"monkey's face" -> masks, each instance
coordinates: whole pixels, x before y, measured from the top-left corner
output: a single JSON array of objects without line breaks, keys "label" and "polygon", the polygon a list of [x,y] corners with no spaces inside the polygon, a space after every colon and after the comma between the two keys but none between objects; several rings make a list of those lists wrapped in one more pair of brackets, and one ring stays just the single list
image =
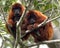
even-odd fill
[{"label": "monkey's face", "polygon": [[20,15],[21,10],[20,7],[16,7],[11,10],[14,12],[14,21],[18,21],[20,19],[21,13]]},{"label": "monkey's face", "polygon": [[36,21],[36,16],[34,14],[30,14],[27,18],[27,19],[30,25],[31,23],[31,25],[34,24]]},{"label": "monkey's face", "polygon": [[21,8],[19,7],[14,7],[13,6],[12,11],[14,14],[13,20],[17,22],[17,20],[18,22],[21,16]]}]

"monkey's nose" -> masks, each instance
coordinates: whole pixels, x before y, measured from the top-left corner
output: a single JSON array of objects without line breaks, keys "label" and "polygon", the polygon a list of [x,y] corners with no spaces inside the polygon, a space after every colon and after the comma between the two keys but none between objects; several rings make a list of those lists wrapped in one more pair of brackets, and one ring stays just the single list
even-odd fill
[{"label": "monkey's nose", "polygon": [[34,18],[33,20],[32,18],[30,21],[30,24],[34,24],[35,22]]},{"label": "monkey's nose", "polygon": [[14,14],[18,16],[20,13],[17,9],[16,11],[15,9]]}]

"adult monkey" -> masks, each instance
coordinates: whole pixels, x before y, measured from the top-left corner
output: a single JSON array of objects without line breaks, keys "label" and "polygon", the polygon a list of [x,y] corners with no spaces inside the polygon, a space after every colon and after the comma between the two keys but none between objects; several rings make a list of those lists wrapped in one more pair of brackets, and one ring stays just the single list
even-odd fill
[{"label": "adult monkey", "polygon": [[6,27],[10,34],[12,34],[15,39],[16,37],[16,26],[17,20],[18,22],[25,8],[22,4],[16,3],[14,4],[13,4],[9,12],[9,16],[7,17],[8,19],[7,20]]},{"label": "adult monkey", "polygon": [[[27,30],[31,30],[35,28],[46,19],[47,19],[47,16],[43,14],[39,11],[35,10],[29,10],[31,11],[27,11],[29,12],[27,13],[25,18],[24,19],[23,23],[21,27],[22,29],[22,33],[26,31]],[[33,35],[31,36],[33,37],[35,42],[43,41],[46,40],[50,40],[52,38],[53,34],[53,28],[51,24],[51,22],[48,22],[47,24],[32,32],[27,34],[27,35],[22,38],[22,40],[27,40],[29,37],[29,35]],[[24,30],[24,31],[23,32],[23,30]]]}]

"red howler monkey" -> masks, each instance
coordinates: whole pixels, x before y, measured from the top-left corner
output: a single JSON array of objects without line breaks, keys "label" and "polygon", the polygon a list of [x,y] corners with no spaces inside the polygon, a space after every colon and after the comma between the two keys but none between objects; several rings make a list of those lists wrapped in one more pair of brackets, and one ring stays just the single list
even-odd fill
[{"label": "red howler monkey", "polygon": [[[31,11],[27,11],[29,12],[27,13],[25,18],[21,27],[22,31],[22,33],[27,30],[32,30],[32,29],[37,27],[37,25],[38,25],[44,21],[47,17],[48,16],[46,16],[40,12],[36,10],[29,10]],[[36,42],[47,40],[50,40],[52,38],[53,34],[53,29],[50,21],[49,23],[48,23],[45,25],[39,28],[39,29],[32,32],[28,34],[24,37],[23,36],[22,40],[27,40],[29,37],[29,35],[32,35],[34,39],[35,43]]]},{"label": "red howler monkey", "polygon": [[15,39],[16,37],[16,24],[17,22],[20,18],[23,12],[25,7],[22,5],[18,3],[14,3],[16,4],[13,4],[10,10],[9,14],[6,25],[7,29],[8,30],[10,34],[12,34]]}]

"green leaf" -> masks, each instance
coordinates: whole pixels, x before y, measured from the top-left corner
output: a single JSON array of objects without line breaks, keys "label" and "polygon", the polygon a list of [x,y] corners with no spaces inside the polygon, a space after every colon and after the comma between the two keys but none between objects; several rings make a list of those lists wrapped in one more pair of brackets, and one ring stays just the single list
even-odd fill
[{"label": "green leaf", "polygon": [[59,21],[58,20],[54,20],[53,23],[57,26],[59,26]]},{"label": "green leaf", "polygon": [[34,4],[35,6],[39,3],[38,2],[37,0],[34,0]]},{"label": "green leaf", "polygon": [[4,11],[7,12],[14,1],[15,2],[17,1],[15,0],[7,0],[5,3]]}]

